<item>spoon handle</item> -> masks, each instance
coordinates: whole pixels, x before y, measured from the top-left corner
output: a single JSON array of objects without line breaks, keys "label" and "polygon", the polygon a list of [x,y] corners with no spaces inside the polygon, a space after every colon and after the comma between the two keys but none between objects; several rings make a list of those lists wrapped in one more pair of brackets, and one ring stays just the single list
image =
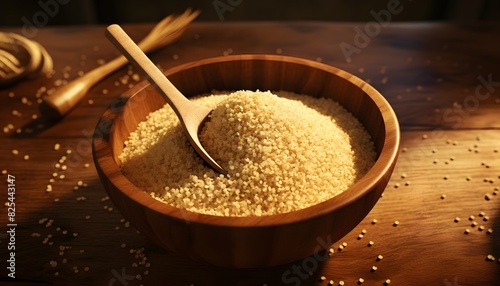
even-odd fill
[{"label": "spoon handle", "polygon": [[60,87],[53,93],[45,97],[40,107],[43,116],[54,120],[62,118],[65,115],[72,109],[82,100],[90,89],[98,82],[128,62],[124,57],[118,57],[111,61],[92,70],[93,71],[88,72],[79,78],[72,81],[65,85]]},{"label": "spoon handle", "polygon": [[197,119],[203,120],[209,111],[204,110],[208,108],[206,108],[193,103],[186,98],[165,76],[157,67],[133,41],[119,25],[113,24],[108,27],[106,31],[106,36],[135,67],[145,74],[149,82],[157,89],[172,108],[183,123],[184,124],[188,115],[184,113],[189,112],[189,117],[199,113],[201,117]]},{"label": "spoon handle", "polygon": [[225,170],[209,155],[200,142],[198,136],[199,129],[202,125],[207,117],[211,113],[211,109],[194,103],[188,100],[166,77],[154,64],[123,30],[119,25],[114,24],[108,27],[106,33],[107,37],[134,66],[145,74],[148,80],[164,98],[177,115],[186,133],[187,137],[193,148],[200,156],[200,157],[217,171],[222,174],[226,174]]}]

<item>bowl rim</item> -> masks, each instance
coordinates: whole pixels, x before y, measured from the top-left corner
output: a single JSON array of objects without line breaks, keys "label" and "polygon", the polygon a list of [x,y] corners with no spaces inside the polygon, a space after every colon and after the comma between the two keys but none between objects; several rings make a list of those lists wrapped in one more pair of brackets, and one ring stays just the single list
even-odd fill
[{"label": "bowl rim", "polygon": [[[95,164],[111,184],[124,195],[147,209],[163,215],[189,223],[229,227],[264,227],[291,224],[305,221],[329,214],[355,201],[364,195],[377,185],[394,167],[399,153],[400,135],[399,124],[395,113],[389,103],[374,87],[352,74],[333,66],[307,59],[289,56],[260,54],[247,54],[243,55],[218,56],[189,62],[164,70],[166,76],[197,66],[234,61],[274,61],[305,65],[339,76],[360,88],[371,98],[381,112],[384,125],[385,137],[381,151],[373,166],[355,183],[345,191],[327,200],[300,210],[272,215],[258,216],[230,217],[203,214],[177,208],[154,198],[136,186],[126,178],[113,158],[110,141],[112,129],[107,140],[100,140],[103,136],[94,134],[92,142]],[[146,79],[125,92],[122,96],[128,98],[138,94],[150,85]],[[120,115],[121,111],[117,113],[109,106],[100,118],[98,124],[105,119],[113,121]]]}]

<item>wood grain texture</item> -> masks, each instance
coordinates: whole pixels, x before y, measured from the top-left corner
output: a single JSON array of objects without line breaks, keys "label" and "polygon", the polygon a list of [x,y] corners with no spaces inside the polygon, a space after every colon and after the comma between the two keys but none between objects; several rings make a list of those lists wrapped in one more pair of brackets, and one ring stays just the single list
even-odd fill
[{"label": "wood grain texture", "polygon": [[[132,85],[137,83],[127,69],[121,70],[91,90],[84,101],[57,125],[50,126],[42,119],[32,120],[32,114],[38,114],[37,97],[42,86],[49,90],[66,80],[78,77],[79,70],[84,72],[117,55],[104,36],[104,27],[71,27],[40,29],[36,38],[53,56],[57,73],[51,79],[39,78],[22,82],[1,91],[0,122],[2,128],[12,124],[0,138],[0,168],[17,177],[17,280],[42,281],[57,285],[121,285],[116,277],[126,273],[129,285],[264,285],[325,285],[320,276],[354,286],[360,277],[365,279],[364,285],[382,285],[386,279],[391,279],[391,285],[498,285],[500,264],[486,261],[487,254],[500,258],[500,228],[498,196],[493,195],[500,182],[499,87],[494,85],[489,89],[480,88],[481,95],[490,92],[488,97],[478,97],[475,90],[481,84],[480,77],[496,82],[500,81],[498,26],[487,24],[460,26],[441,24],[391,24],[347,62],[339,47],[342,42],[353,44],[354,27],[364,28],[364,24],[292,23],[194,23],[177,43],[152,54],[153,60],[165,68],[192,61],[225,54],[262,53],[297,56],[334,65],[369,81],[394,107],[402,128],[402,152],[384,195],[369,214],[354,230],[338,241],[332,242],[335,253],[322,263],[305,260],[277,267],[253,270],[230,270],[195,262],[163,250],[137,233],[123,218],[108,198],[92,164],[90,137],[99,117],[110,104],[119,110],[121,102],[116,99]],[[55,164],[63,155],[67,155],[65,178],[56,180],[50,193],[45,192]],[[153,25],[131,25],[123,27],[136,39],[140,39]],[[5,278],[6,236],[0,236],[1,276]],[[4,233],[8,209],[2,208],[0,215],[0,235]],[[468,219],[472,214],[478,224],[474,228]],[[349,243],[343,251],[337,251],[341,242]],[[88,186],[73,190],[80,180]],[[364,228],[367,232],[361,240],[356,239]],[[60,151],[52,150],[55,143],[61,143]],[[478,215],[482,211],[489,217],[486,221]],[[19,155],[12,155],[11,149],[19,149]],[[378,254],[385,256],[381,261],[375,261]],[[58,262],[56,267],[51,267],[50,261]],[[374,264],[378,269],[373,272],[369,271]],[[470,229],[469,235],[464,234],[465,227]],[[27,161],[22,158],[26,154],[31,155]],[[6,200],[6,189],[0,197]],[[392,226],[395,220],[401,223],[396,227]],[[493,230],[492,234],[485,233],[488,228]],[[472,105],[476,97],[478,105]]]}]

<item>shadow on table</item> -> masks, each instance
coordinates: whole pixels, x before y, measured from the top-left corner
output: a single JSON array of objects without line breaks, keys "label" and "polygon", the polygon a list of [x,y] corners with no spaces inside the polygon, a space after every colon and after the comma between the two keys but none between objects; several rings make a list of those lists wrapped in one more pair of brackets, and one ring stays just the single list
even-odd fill
[{"label": "shadow on table", "polygon": [[[36,202],[24,202],[37,207],[24,210],[30,214],[25,220],[20,221],[17,231],[16,278],[33,283],[48,283],[52,285],[213,285],[310,285],[318,283],[323,265],[319,260],[314,263],[309,259],[275,267],[258,269],[232,269],[216,267],[197,262],[168,252],[150,242],[135,230],[122,216],[108,197],[97,175],[86,182],[87,186],[74,190],[75,182],[88,175],[77,171],[67,175],[65,180],[53,185],[53,191],[37,197]],[[0,256],[7,257],[3,247]],[[24,203],[19,202],[21,209]]]},{"label": "shadow on table", "polygon": [[38,117],[40,118],[34,119],[18,129],[20,131],[18,132],[13,132],[11,136],[14,138],[30,138],[35,137],[39,134],[49,129],[53,126],[54,126],[59,122],[57,121],[49,120],[49,119],[42,117]]}]

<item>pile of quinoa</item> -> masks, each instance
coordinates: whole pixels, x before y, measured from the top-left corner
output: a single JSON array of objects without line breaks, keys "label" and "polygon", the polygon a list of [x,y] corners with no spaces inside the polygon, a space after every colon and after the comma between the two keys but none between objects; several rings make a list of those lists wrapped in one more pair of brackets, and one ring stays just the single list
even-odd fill
[{"label": "pile of quinoa", "polygon": [[175,114],[168,104],[162,108],[149,114],[146,120],[140,123],[135,131],[131,133],[120,156],[122,173],[135,185],[157,199],[176,207],[199,213],[221,216],[263,216],[299,210],[334,197],[347,189],[373,165],[376,155],[371,138],[357,119],[332,99],[318,98],[286,92],[244,91],[226,94],[215,94],[194,98],[194,102],[214,109],[199,135],[201,143],[211,156],[227,171],[226,175],[219,174],[206,165],[190,145]]}]

